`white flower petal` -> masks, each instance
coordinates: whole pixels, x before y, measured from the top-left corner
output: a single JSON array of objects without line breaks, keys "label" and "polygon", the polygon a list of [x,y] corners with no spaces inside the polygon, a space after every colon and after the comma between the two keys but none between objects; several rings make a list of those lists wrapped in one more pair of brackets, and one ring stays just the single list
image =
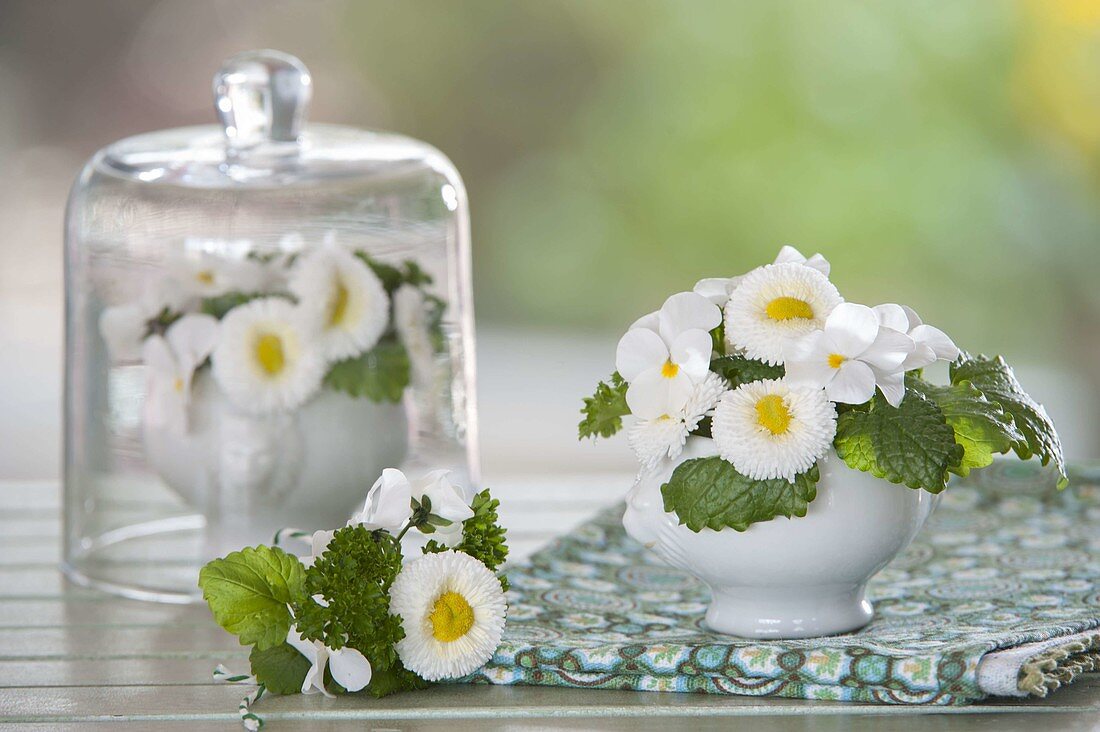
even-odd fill
[{"label": "white flower petal", "polygon": [[675,364],[696,383],[701,382],[709,371],[710,358],[713,348],[713,342],[709,332],[702,330],[688,330],[680,334],[672,343],[670,350],[670,359]]},{"label": "white flower petal", "polygon": [[888,303],[878,305],[872,308],[878,317],[880,325],[905,333],[909,332],[909,319],[903,307],[897,304]]},{"label": "white flower petal", "polygon": [[922,324],[923,322],[916,312],[910,307],[906,305],[901,305],[901,307],[907,316],[908,324],[907,332]]},{"label": "white flower petal", "polygon": [[641,373],[630,385],[626,394],[626,400],[632,414],[642,419],[655,419],[667,414],[675,414],[684,407],[692,392],[693,383],[689,376],[682,371],[671,377],[667,377],[662,374],[662,369],[658,367]]},{"label": "white flower petal", "polygon": [[706,298],[713,303],[721,307],[728,301],[729,295],[739,282],[742,277],[735,277],[731,278],[706,278],[698,281],[693,288],[693,292]]},{"label": "white flower petal", "polygon": [[941,330],[932,326],[922,324],[913,328],[909,335],[917,342],[930,347],[934,352],[938,360],[955,360],[959,354],[959,350],[952,340]]},{"label": "white flower petal", "polygon": [[935,351],[928,345],[920,343],[915,343],[913,351],[907,355],[899,370],[903,372],[925,367],[935,362],[937,359]]},{"label": "white flower petal", "polygon": [[641,317],[631,324],[630,329],[643,328],[658,333],[659,329],[659,311],[654,311]]},{"label": "white flower petal", "polygon": [[824,389],[830,401],[852,404],[861,404],[867,402],[875,393],[875,375],[870,366],[857,360],[848,360],[841,365],[836,375]]},{"label": "white flower petal", "polygon": [[668,346],[656,332],[643,328],[628,330],[619,341],[616,351],[616,370],[628,382],[633,382],[641,373],[662,366],[669,358]]},{"label": "white flower petal", "polygon": [[795,262],[807,266],[820,272],[827,277],[830,272],[830,264],[819,252],[808,259],[795,247],[788,245],[784,245],[778,254],[773,263],[778,264],[789,262]]},{"label": "white flower petal", "polygon": [[721,310],[706,298],[693,292],[682,292],[670,296],[665,302],[659,312],[659,333],[666,343],[672,344],[678,336],[686,331],[698,329],[709,332],[721,322]]},{"label": "white flower petal", "polygon": [[106,344],[109,356],[114,363],[135,360],[141,357],[142,342],[146,335],[147,322],[155,313],[150,314],[139,303],[106,307],[99,317],[99,330]]},{"label": "white flower petal", "polygon": [[356,692],[361,690],[369,684],[372,677],[372,667],[369,661],[356,649],[348,647],[337,650],[330,650],[328,667],[334,680],[349,692]]},{"label": "white flower petal", "polygon": [[399,470],[388,468],[383,470],[382,474],[369,491],[363,509],[353,517],[352,522],[360,524],[371,530],[382,528],[396,535],[411,517],[412,486],[404,474]]},{"label": "white flower petal", "polygon": [[207,358],[217,344],[219,329],[218,320],[210,315],[191,313],[183,316],[167,329],[165,337],[172,349],[182,369],[191,372]]},{"label": "white flower petal", "polygon": [[860,355],[858,359],[877,369],[887,372],[891,372],[899,369],[909,354],[913,351],[914,345],[913,339],[904,333],[887,327],[879,327],[875,341]]},{"label": "white flower petal", "polygon": [[451,482],[448,477],[448,470],[431,471],[418,485],[424,486],[419,489],[420,494],[429,498],[431,502],[431,512],[443,518],[452,522],[460,528],[461,523],[472,517],[474,512],[462,495],[458,487]]},{"label": "white flower petal", "polygon": [[882,392],[888,403],[895,408],[899,406],[903,400],[905,393],[904,376],[904,372],[887,373],[875,372],[877,386]]},{"label": "white flower petal", "polygon": [[179,368],[176,358],[167,340],[159,335],[153,335],[145,340],[142,349],[142,358],[147,370],[165,380],[172,381],[178,376]]},{"label": "white flower petal", "polygon": [[874,341],[879,331],[878,318],[872,309],[863,305],[845,302],[836,306],[825,321],[825,330],[837,347],[839,355],[849,358],[859,357]]}]

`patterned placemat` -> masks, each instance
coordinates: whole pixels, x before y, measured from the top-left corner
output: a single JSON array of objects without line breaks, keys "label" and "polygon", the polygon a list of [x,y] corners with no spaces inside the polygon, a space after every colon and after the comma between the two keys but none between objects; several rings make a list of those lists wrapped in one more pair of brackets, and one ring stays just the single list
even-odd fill
[{"label": "patterned placemat", "polygon": [[623,533],[620,508],[608,509],[508,572],[512,587],[507,635],[493,659],[470,682],[737,694],[886,703],[964,704],[998,692],[982,687],[978,666],[995,651],[1037,642],[1035,654],[1019,653],[1019,693],[1042,693],[1097,665],[1100,642],[1088,633],[1100,626],[1100,469],[1075,467],[1067,490],[1055,492],[1052,479],[1035,464],[1003,461],[951,487],[916,542],[875,578],[868,592],[877,612],[872,623],[858,633],[813,639],[763,642],[712,634],[701,623],[710,592],[692,577],[666,566]]}]

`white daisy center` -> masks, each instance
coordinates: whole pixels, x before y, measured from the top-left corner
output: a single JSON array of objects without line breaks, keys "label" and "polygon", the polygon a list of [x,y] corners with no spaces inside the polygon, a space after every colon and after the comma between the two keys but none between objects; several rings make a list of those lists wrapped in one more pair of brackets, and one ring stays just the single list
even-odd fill
[{"label": "white daisy center", "polygon": [[176,377],[173,382],[173,386],[174,390],[178,393],[183,393],[185,384],[182,377]]},{"label": "white daisy center", "polygon": [[212,285],[215,281],[214,271],[207,269],[196,272],[195,279],[206,285]]},{"label": "white daisy center", "polygon": [[755,406],[758,424],[774,435],[781,435],[788,431],[791,421],[791,414],[782,396],[769,394],[757,401]]},{"label": "white daisy center", "polygon": [[811,319],[815,318],[812,306],[805,300],[787,296],[781,296],[770,301],[765,308],[766,315],[773,320],[780,321],[796,319]]},{"label": "white daisy center", "polygon": [[839,369],[848,358],[838,353],[833,353],[828,356],[827,362],[830,368]]},{"label": "white daisy center", "polygon": [[437,598],[429,615],[433,636],[438,640],[445,643],[453,642],[464,636],[472,627],[474,623],[474,612],[472,607],[463,595],[453,591],[446,591]]},{"label": "white daisy center", "polygon": [[661,375],[665,378],[671,379],[677,377],[680,367],[669,359],[665,362],[661,368]]},{"label": "white daisy center", "polygon": [[343,281],[337,277],[335,284],[335,291],[332,300],[332,304],[329,316],[329,327],[335,327],[340,326],[343,322],[347,314],[349,296],[349,292]]},{"label": "white daisy center", "polygon": [[286,361],[282,339],[278,335],[270,333],[263,333],[255,340],[254,353],[256,361],[265,373],[271,376],[276,376],[285,369]]}]

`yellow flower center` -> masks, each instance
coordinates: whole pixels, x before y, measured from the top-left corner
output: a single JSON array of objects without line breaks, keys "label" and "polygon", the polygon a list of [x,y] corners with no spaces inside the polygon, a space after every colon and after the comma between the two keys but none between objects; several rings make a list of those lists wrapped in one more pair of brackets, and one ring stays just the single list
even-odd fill
[{"label": "yellow flower center", "polygon": [[180,377],[176,377],[173,383],[173,386],[176,392],[182,393],[184,389],[184,380]]},{"label": "yellow flower center", "polygon": [[798,318],[811,319],[815,316],[810,303],[797,298],[783,296],[774,299],[767,304],[765,311],[769,318],[778,321],[784,321]]},{"label": "yellow flower center", "polygon": [[839,369],[843,363],[848,359],[844,356],[837,353],[833,353],[828,356],[828,365],[834,369]]},{"label": "yellow flower center", "polygon": [[338,279],[336,283],[336,290],[329,319],[329,326],[334,327],[340,325],[345,317],[347,309],[349,296],[348,290],[341,280]]},{"label": "yellow flower center", "polygon": [[784,434],[788,430],[791,420],[791,415],[784,400],[781,396],[772,394],[764,396],[755,405],[757,413],[758,423],[774,435]]},{"label": "yellow flower center", "polygon": [[269,375],[274,376],[280,373],[285,367],[285,357],[282,340],[278,335],[266,333],[255,340],[255,356],[262,369]]},{"label": "yellow flower center", "polygon": [[445,643],[452,642],[464,636],[472,628],[474,621],[474,611],[470,604],[460,593],[448,591],[439,596],[429,616],[433,631],[433,636],[438,640]]},{"label": "yellow flower center", "polygon": [[210,270],[202,270],[196,273],[195,278],[200,282],[207,285],[213,284],[215,280],[214,272]]},{"label": "yellow flower center", "polygon": [[668,378],[670,379],[676,377],[679,371],[679,366],[667,359],[661,369],[661,374],[664,378]]}]

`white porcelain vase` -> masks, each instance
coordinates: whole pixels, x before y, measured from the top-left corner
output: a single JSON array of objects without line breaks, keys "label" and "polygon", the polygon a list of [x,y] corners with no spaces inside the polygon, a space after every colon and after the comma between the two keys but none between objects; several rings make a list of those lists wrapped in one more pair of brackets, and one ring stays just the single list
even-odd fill
[{"label": "white porcelain vase", "polygon": [[673,566],[691,573],[709,586],[713,594],[704,622],[715,632],[751,638],[787,639],[831,635],[855,630],[870,622],[874,610],[865,595],[867,582],[908,546],[936,505],[938,496],[892,483],[850,468],[833,453],[819,462],[820,474],[816,498],[810,503],[806,517],[779,518],[751,525],[746,531],[704,529],[697,533],[680,524],[675,514],[664,512],[661,490],[677,465],[691,459],[718,455],[712,439],[690,437],[681,456],[651,476],[641,477],[630,492],[623,521],[627,533]]},{"label": "white porcelain vase", "polygon": [[241,412],[230,403],[205,370],[195,376],[186,429],[157,423],[146,408],[143,420],[143,439],[147,465],[194,509],[205,515],[210,553],[219,555],[248,544],[270,542],[274,530],[289,526],[310,530],[341,525],[361,502],[383,468],[400,465],[407,454],[408,420],[402,404],[380,404],[324,388],[295,411],[258,417]]}]

